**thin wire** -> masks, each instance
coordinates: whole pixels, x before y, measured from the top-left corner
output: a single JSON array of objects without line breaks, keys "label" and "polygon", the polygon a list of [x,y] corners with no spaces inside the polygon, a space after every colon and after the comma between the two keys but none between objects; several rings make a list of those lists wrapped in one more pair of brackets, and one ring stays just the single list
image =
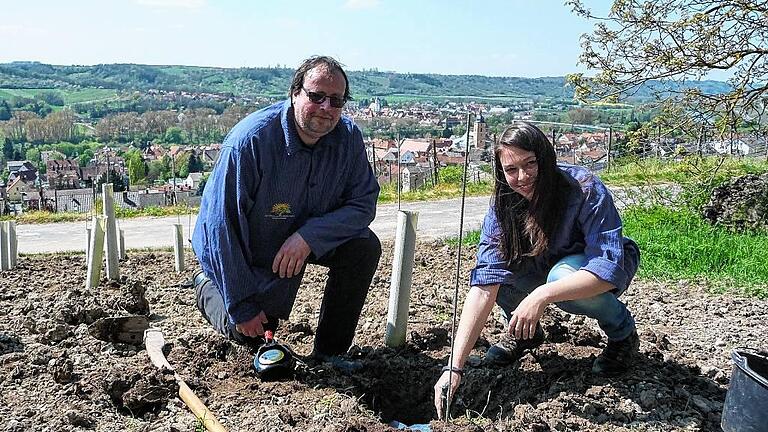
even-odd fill
[{"label": "thin wire", "polygon": [[401,182],[402,178],[401,167],[401,145],[402,143],[399,133],[397,135],[397,141],[398,149],[397,153],[398,167],[397,195],[398,207],[398,213],[401,209],[401,189],[402,187]]},{"label": "thin wire", "polygon": [[177,186],[176,180],[177,174],[175,168],[175,158],[171,156],[172,172],[173,177],[172,184],[173,189],[172,194],[172,204],[177,217],[177,224],[181,225],[180,219],[180,215],[177,210],[178,205]]},{"label": "thin wire", "polygon": [[177,209],[178,207],[178,196],[176,190],[175,180],[174,179],[174,184],[173,189],[174,187],[173,196],[173,201],[174,211],[176,214],[177,218],[177,222],[180,226],[181,224],[180,219],[180,215]]},{"label": "thin wire", "polygon": [[[467,119],[465,157],[462,178],[462,189],[459,232],[456,271],[456,275],[453,302],[453,313],[451,335],[451,343],[449,361],[449,368],[452,370],[454,366],[454,352],[456,332],[456,323],[459,283],[461,263],[461,256],[463,237],[463,228],[466,192],[467,176],[469,153],[470,149],[469,142],[469,132],[471,116],[471,112],[467,114]],[[452,396],[451,392],[452,386],[453,374],[449,372],[449,378],[447,391],[445,400],[446,402],[444,421],[448,421],[450,407]]]},{"label": "thin wire", "polygon": [[[86,232],[89,226],[89,222],[91,211],[89,210],[84,211],[85,217],[85,224]],[[93,201],[92,195],[90,198],[92,199],[91,208],[92,209],[95,204],[94,199]],[[79,213],[82,208],[83,204],[82,203],[79,207],[78,205],[78,209]],[[81,198],[84,204],[86,202],[86,198]]]},{"label": "thin wire", "polygon": [[96,190],[96,186],[92,183],[92,192],[91,194],[92,202],[90,214],[92,221],[96,214],[97,194]]},{"label": "thin wire", "polygon": [[192,233],[191,224],[192,211],[192,207],[190,204],[189,199],[189,197],[187,201],[188,217],[188,229],[187,233],[188,237],[188,241],[191,245],[191,237]]}]

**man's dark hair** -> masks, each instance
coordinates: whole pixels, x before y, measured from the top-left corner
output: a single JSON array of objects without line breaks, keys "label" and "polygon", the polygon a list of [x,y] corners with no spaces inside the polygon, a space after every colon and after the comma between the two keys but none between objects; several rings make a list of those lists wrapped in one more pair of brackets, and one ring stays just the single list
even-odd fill
[{"label": "man's dark hair", "polygon": [[[560,223],[560,219],[564,213],[570,185],[558,169],[555,151],[546,136],[533,124],[526,122],[520,122],[504,130],[494,148],[495,170],[494,208],[501,232],[500,246],[503,258],[511,265],[519,264],[523,257],[540,255],[545,252]],[[538,166],[538,172],[534,187],[534,192],[530,202],[513,190],[506,181],[500,158],[501,149],[512,147],[534,152]]]},{"label": "man's dark hair", "polygon": [[313,56],[301,62],[302,63],[295,71],[289,91],[289,97],[290,97],[299,92],[303,86],[304,80],[307,72],[318,66],[323,65],[332,73],[337,72],[341,73],[345,80],[345,85],[344,100],[351,100],[348,77],[343,69],[342,64],[330,56]]}]

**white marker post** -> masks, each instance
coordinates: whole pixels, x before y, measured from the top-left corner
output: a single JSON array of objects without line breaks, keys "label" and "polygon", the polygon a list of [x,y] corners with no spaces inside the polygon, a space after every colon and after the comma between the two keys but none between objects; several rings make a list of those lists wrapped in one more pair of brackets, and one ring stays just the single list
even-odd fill
[{"label": "white marker post", "polygon": [[388,347],[399,347],[405,343],[406,337],[409,303],[412,279],[418,212],[399,211],[393,261],[385,343]]},{"label": "white marker post", "polygon": [[125,260],[126,258],[126,254],[124,236],[124,230],[120,229],[119,232],[119,260]]},{"label": "white marker post", "polygon": [[0,222],[0,271],[10,270],[10,260],[8,254],[8,231],[7,222]]},{"label": "white marker post", "polygon": [[90,245],[88,254],[88,266],[86,282],[86,288],[92,288],[98,286],[102,263],[104,244],[104,231],[103,227],[105,218],[102,216],[98,217],[94,215],[91,232],[90,241]]},{"label": "white marker post", "polygon": [[14,269],[16,267],[18,258],[18,247],[16,231],[16,221],[7,221],[7,242],[8,246],[7,251],[8,257],[9,257],[10,269]]},{"label": "white marker post", "polygon": [[102,184],[103,200],[103,214],[106,222],[105,229],[107,275],[109,280],[119,280],[118,244],[117,232],[114,207],[113,185],[109,183]]},{"label": "white marker post", "polygon": [[173,228],[173,233],[175,264],[175,269],[177,273],[184,271],[184,256],[183,233],[182,224],[174,224],[172,228]]},{"label": "white marker post", "polygon": [[91,241],[92,229],[90,228],[86,228],[86,245],[85,249],[86,259],[86,263],[88,262],[91,245]]}]

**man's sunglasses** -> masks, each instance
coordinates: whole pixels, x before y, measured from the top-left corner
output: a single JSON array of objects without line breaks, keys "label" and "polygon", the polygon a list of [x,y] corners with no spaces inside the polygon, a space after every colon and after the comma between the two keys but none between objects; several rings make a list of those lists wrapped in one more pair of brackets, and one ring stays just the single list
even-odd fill
[{"label": "man's sunglasses", "polygon": [[320,104],[324,103],[326,99],[328,99],[332,108],[342,108],[346,102],[346,98],[341,98],[334,96],[329,96],[324,92],[317,92],[309,91],[302,87],[302,89],[306,94],[308,98],[311,102],[316,104]]}]

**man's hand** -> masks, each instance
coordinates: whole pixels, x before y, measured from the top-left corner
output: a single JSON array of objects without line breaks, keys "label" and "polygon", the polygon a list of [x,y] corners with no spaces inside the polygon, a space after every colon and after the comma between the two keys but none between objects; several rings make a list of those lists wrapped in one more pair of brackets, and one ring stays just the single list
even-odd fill
[{"label": "man's hand", "polygon": [[263,311],[258,314],[258,315],[246,322],[242,323],[236,324],[236,330],[245,336],[251,337],[264,336],[264,329],[263,325],[268,322],[267,317]]},{"label": "man's hand", "polygon": [[523,300],[512,313],[512,317],[509,323],[508,333],[516,339],[530,339],[534,336],[537,324],[544,312],[548,303],[539,296],[535,290]]},{"label": "man's hand", "polygon": [[309,245],[304,240],[298,232],[296,232],[286,239],[277,254],[273,262],[272,268],[273,272],[277,273],[281,278],[292,277],[300,273],[303,267],[304,262],[311,252]]}]

